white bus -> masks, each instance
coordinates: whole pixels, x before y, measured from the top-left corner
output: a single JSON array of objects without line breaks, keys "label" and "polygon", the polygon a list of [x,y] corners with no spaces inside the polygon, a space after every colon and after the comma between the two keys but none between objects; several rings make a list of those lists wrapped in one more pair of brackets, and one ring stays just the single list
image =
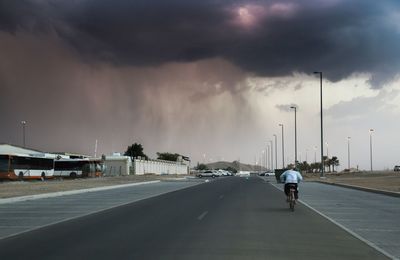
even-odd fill
[{"label": "white bus", "polygon": [[18,180],[27,179],[44,179],[53,177],[54,169],[54,159],[50,158],[38,157],[26,155],[12,154],[0,154],[0,179]]},{"label": "white bus", "polygon": [[73,178],[80,177],[98,177],[102,175],[103,164],[100,159],[62,159],[54,161],[54,176],[59,177],[69,177]]}]

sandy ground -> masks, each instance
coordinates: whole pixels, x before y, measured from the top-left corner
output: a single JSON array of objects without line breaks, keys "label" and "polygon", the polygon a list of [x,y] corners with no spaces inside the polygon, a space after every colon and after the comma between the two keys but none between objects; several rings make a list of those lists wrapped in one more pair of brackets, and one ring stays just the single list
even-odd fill
[{"label": "sandy ground", "polygon": [[384,172],[374,172],[372,173],[368,172],[346,173],[339,173],[331,174],[327,173],[325,179],[320,179],[318,174],[309,175],[311,174],[306,174],[305,179],[309,181],[321,181],[325,182],[342,184],[359,186],[369,188],[388,191],[396,192],[400,192],[400,173],[388,171]]},{"label": "sandy ground", "polygon": [[166,176],[149,175],[139,176],[132,175],[134,176],[125,176],[105,177],[93,178],[71,179],[57,179],[42,181],[6,181],[0,182],[0,198],[7,198],[20,196],[31,195],[55,192],[64,191],[84,189],[98,187],[140,182],[158,180],[165,180],[185,177],[181,175],[179,176],[172,175]]}]

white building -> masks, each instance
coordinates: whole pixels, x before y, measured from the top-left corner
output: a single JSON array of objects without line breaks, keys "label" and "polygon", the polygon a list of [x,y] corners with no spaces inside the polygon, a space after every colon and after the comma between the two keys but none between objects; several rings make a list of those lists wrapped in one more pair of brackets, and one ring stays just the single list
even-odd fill
[{"label": "white building", "polygon": [[105,156],[105,162],[104,160],[105,168],[104,175],[107,176],[135,175],[153,174],[160,175],[174,174],[178,175],[187,174],[189,173],[189,166],[180,162],[176,162],[160,160],[144,160],[136,158],[132,161],[129,156],[111,155],[113,156]]},{"label": "white building", "polygon": [[105,156],[104,164],[105,166],[104,175],[107,176],[123,176],[127,175],[134,174],[132,166],[132,162],[131,157],[127,156],[111,155],[113,156]]}]

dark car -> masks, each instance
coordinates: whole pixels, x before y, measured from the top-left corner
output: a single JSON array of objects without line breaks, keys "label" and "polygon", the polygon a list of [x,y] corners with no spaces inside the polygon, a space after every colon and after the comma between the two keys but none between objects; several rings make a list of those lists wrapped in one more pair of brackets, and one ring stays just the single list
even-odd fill
[{"label": "dark car", "polygon": [[399,165],[395,165],[397,166],[394,166],[394,171],[400,171],[400,166]]}]

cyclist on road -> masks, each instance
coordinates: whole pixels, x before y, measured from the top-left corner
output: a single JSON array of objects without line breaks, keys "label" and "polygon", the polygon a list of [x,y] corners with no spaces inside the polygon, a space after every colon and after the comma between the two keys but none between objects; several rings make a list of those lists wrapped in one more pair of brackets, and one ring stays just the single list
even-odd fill
[{"label": "cyclist on road", "polygon": [[303,179],[302,175],[297,171],[296,170],[294,166],[293,165],[290,169],[285,171],[280,177],[281,182],[285,182],[284,191],[288,199],[289,194],[290,190],[290,186],[294,186],[295,188],[295,198],[297,201],[298,197],[298,183],[302,181]]}]

